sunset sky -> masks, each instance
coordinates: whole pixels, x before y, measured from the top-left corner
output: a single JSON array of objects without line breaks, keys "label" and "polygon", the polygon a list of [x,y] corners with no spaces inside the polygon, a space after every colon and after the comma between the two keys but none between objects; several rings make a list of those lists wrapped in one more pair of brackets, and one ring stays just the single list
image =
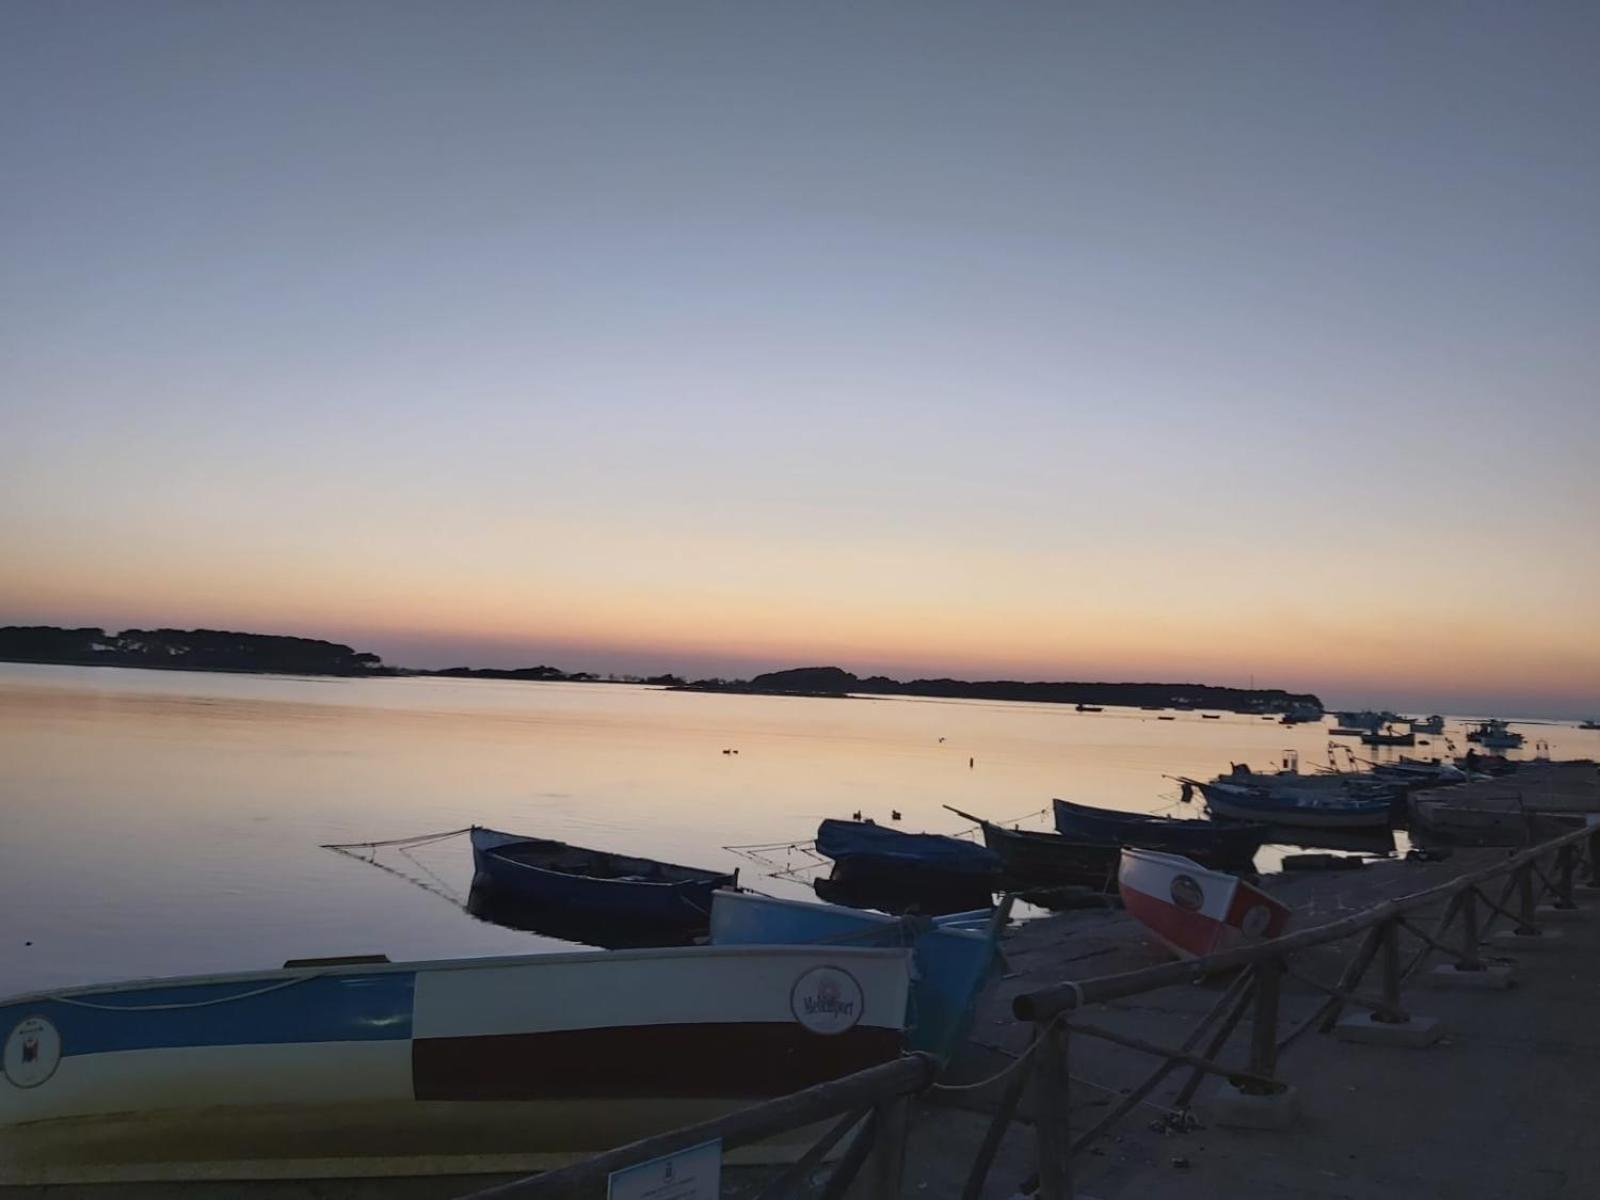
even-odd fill
[{"label": "sunset sky", "polygon": [[909,676],[1189,680],[1316,690],[1329,702],[1572,716],[1600,707],[1600,6],[1582,4],[1052,4],[141,3],[9,3],[0,16],[0,624],[199,625],[333,637],[401,663],[733,674],[818,662]]}]

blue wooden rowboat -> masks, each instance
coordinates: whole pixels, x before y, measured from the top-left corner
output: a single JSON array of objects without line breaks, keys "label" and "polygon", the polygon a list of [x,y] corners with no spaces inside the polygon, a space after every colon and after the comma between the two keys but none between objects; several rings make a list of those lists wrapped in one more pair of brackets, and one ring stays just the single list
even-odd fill
[{"label": "blue wooden rowboat", "polygon": [[1055,799],[1052,803],[1056,830],[1067,838],[1117,845],[1126,845],[1183,855],[1212,868],[1248,865],[1266,838],[1267,826],[1257,821],[1189,820],[1110,810]]},{"label": "blue wooden rowboat", "polygon": [[997,936],[1004,921],[985,909],[933,918],[898,918],[852,908],[724,890],[714,896],[710,936],[712,945],[831,945],[912,947],[914,969],[907,1019],[908,1046],[947,1060],[969,1031],[978,997],[986,985],[998,975],[1001,962]]},{"label": "blue wooden rowboat", "polygon": [[475,871],[473,887],[525,905],[655,926],[704,928],[709,920],[712,895],[719,888],[737,886],[737,872],[729,874],[585,848],[557,841],[473,827],[471,837]]}]

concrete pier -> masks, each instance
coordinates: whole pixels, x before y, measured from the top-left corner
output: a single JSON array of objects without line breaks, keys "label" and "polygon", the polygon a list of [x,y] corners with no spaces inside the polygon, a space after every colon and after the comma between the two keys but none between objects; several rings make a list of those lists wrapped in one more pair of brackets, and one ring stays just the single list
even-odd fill
[{"label": "concrete pier", "polygon": [[[1191,1102],[1200,1126],[1163,1119],[1190,1070],[1178,1068],[1104,1138],[1074,1160],[1076,1188],[1108,1200],[1190,1200],[1198,1195],[1289,1196],[1311,1200],[1411,1200],[1419,1195],[1488,1200],[1512,1195],[1571,1200],[1600,1195],[1600,1160],[1592,1154],[1591,1131],[1600,1120],[1600,1092],[1591,1081],[1600,1041],[1593,999],[1600,991],[1600,923],[1579,921],[1544,933],[1560,951],[1515,956],[1486,944],[1482,971],[1460,971],[1446,954],[1436,954],[1405,983],[1404,1006],[1427,1010],[1376,1045],[1365,1035],[1378,1027],[1363,1008],[1343,1012],[1338,1037],[1311,1031],[1282,1053],[1275,1074],[1293,1089],[1293,1101],[1269,1120],[1250,1121],[1238,1108],[1258,1099],[1217,1078],[1203,1081]],[[1007,941],[1012,974],[983,1005],[972,1036],[993,1047],[1020,1051],[1028,1032],[1008,1016],[1011,996],[1059,980],[1114,974],[1168,960],[1166,954],[1125,914],[1092,912],[1049,917],[1025,924]],[[1361,870],[1271,880],[1272,890],[1292,904],[1300,927],[1331,920],[1393,896],[1414,893],[1505,857],[1505,850],[1460,850],[1444,862],[1375,864]],[[971,1154],[987,1127],[982,1090],[944,1096],[942,1106],[924,1109],[912,1137],[906,1194],[942,1200],[959,1196]],[[1150,1041],[1176,1047],[1217,999],[1228,981],[1215,979],[1094,1006],[1084,1019]],[[1077,1135],[1091,1127],[1160,1061],[1080,1035],[1073,1040],[1071,1125]],[[983,1196],[1007,1200],[1033,1169],[1032,1128],[1015,1123],[1003,1143]],[[1281,1030],[1293,1029],[1325,1003],[1326,996],[1288,977],[1283,980]],[[1355,945],[1307,952],[1296,969],[1331,982]],[[1244,1066],[1252,1036],[1247,1015],[1215,1058]],[[977,1056],[964,1065],[974,1079],[1007,1060]],[[1402,934],[1406,962],[1419,943]],[[1438,914],[1428,913],[1417,924],[1430,927]],[[1405,1054],[1394,1045],[1428,1046]]]}]

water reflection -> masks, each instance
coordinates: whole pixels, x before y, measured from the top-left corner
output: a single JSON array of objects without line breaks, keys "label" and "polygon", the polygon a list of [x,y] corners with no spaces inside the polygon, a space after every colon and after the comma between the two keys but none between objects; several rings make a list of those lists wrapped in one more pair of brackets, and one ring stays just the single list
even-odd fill
[{"label": "water reflection", "polygon": [[[274,967],[287,959],[381,952],[396,960],[566,949],[570,943],[531,924],[513,929],[471,918],[458,903],[321,849],[320,845],[404,837],[480,824],[731,872],[763,892],[810,897],[810,881],[769,878],[726,845],[812,840],[821,818],[861,811],[882,821],[899,809],[904,828],[951,834],[965,827],[944,805],[1049,829],[1043,810],[1053,795],[1144,813],[1171,810],[1177,797],[1165,774],[1208,778],[1235,761],[1274,762],[1292,748],[1308,763],[1326,757],[1325,728],[1181,714],[1170,723],[1133,709],[1081,714],[1055,706],[927,700],[843,701],[662,692],[642,687],[413,678],[322,680],[0,664],[0,808],[7,822],[0,843],[0,993],[130,977]],[[473,865],[464,837],[416,852],[429,871],[465,890]],[[1547,734],[1556,758],[1595,753],[1600,735],[1552,725]]]},{"label": "water reflection", "polygon": [[1395,854],[1396,849],[1395,833],[1387,827],[1368,829],[1329,829],[1273,826],[1266,840],[1267,847],[1336,851],[1354,854],[1383,856]]},{"label": "water reflection", "polygon": [[507,929],[529,932],[548,938],[583,946],[614,949],[691,945],[704,940],[707,931],[678,924],[655,924],[559,909],[517,901],[475,883],[468,896],[466,911],[479,920]]},{"label": "water reflection", "polygon": [[919,873],[900,876],[883,872],[867,875],[841,874],[837,866],[829,876],[816,878],[812,885],[817,897],[827,902],[859,908],[872,909],[895,915],[917,913],[932,916],[990,908],[993,903],[993,894],[983,885],[968,879],[937,880]]}]

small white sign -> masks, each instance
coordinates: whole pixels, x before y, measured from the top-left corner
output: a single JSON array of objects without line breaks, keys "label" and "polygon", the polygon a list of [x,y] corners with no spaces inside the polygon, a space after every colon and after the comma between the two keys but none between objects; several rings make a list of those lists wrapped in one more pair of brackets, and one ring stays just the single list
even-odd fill
[{"label": "small white sign", "polygon": [[722,1161],[722,1142],[718,1139],[611,1173],[608,1184],[608,1200],[718,1200],[720,1193],[720,1176]]},{"label": "small white sign", "polygon": [[61,1040],[58,1032],[51,1022],[41,1016],[30,1016],[21,1021],[12,1029],[5,1042],[3,1052],[3,1068],[5,1079],[18,1088],[31,1088],[46,1082],[55,1072],[61,1057]]}]

